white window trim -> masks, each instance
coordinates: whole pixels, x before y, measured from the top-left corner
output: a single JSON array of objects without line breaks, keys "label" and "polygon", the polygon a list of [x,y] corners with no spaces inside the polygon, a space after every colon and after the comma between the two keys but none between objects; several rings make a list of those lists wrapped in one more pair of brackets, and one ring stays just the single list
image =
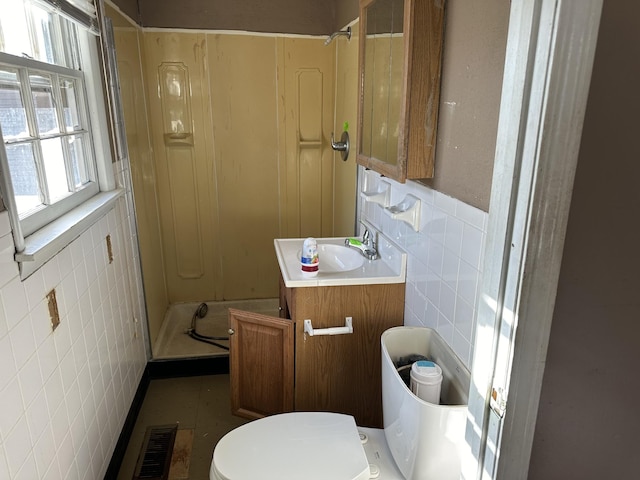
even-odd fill
[{"label": "white window trim", "polygon": [[117,199],[124,194],[124,190],[118,189],[107,192],[101,192],[82,204],[34,233],[25,239],[25,249],[15,255],[15,259],[20,265],[20,275],[23,280],[33,273],[89,228],[112,209],[115,207]]},{"label": "white window trim", "polygon": [[91,35],[85,35],[80,38],[81,61],[83,65],[91,65],[90,72],[86,72],[85,85],[86,90],[88,111],[93,113],[89,120],[92,134],[99,188],[103,192],[115,189],[116,185],[112,162],[113,157],[111,147],[108,123],[109,114],[106,107],[106,93],[96,87],[102,85],[106,88],[102,74],[102,64],[100,60],[102,56],[94,39]]},{"label": "white window trim", "polygon": [[27,237],[23,236],[9,178],[3,178],[4,202],[10,218],[16,251],[15,260],[19,265],[21,280],[25,279],[37,270],[75,239],[116,206],[117,200],[125,191],[117,188],[112,163],[113,156],[110,141],[108,122],[108,114],[105,102],[107,97],[100,87],[105,88],[102,76],[101,53],[93,35],[79,35],[81,62],[84,67],[87,108],[91,115],[89,122],[93,143],[97,180],[100,192],[83,203]]},{"label": "white window trim", "polygon": [[[89,182],[72,194],[49,205],[44,210],[21,219],[21,227],[23,235],[27,236],[36,231],[47,223],[47,219],[55,219],[96,195],[100,190],[95,165],[96,163],[93,150],[93,141],[90,137],[89,148],[91,149],[90,160],[86,167],[88,171]],[[86,129],[79,133],[89,132],[92,136],[98,135],[91,127],[92,122],[86,113],[88,109],[88,101],[86,87],[83,72],[56,65],[47,65],[43,68],[42,62],[27,58],[22,58],[0,52],[0,63],[13,69],[26,68],[31,72],[40,73],[47,76],[51,74],[67,77],[72,77],[82,82],[84,91],[81,100],[83,110],[79,112],[83,119],[82,124]],[[69,134],[61,130],[61,133]]]}]

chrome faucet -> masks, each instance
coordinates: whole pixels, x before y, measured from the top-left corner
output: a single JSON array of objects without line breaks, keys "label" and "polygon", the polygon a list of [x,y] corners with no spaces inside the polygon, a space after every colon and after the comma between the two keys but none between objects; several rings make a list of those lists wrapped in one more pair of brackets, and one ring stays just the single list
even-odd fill
[{"label": "chrome faucet", "polygon": [[365,227],[363,235],[362,240],[354,238],[349,238],[345,239],[345,245],[349,247],[354,248],[360,251],[364,257],[370,260],[375,260],[378,256],[376,241],[372,236],[370,231]]}]

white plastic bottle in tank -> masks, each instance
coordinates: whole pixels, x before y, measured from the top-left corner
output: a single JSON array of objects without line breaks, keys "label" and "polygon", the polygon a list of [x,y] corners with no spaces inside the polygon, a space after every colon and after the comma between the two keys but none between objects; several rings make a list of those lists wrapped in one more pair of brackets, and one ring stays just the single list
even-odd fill
[{"label": "white plastic bottle in tank", "polygon": [[412,364],[410,375],[410,388],[413,393],[421,399],[434,404],[440,404],[440,397],[441,385],[443,377],[441,368],[434,362],[425,360],[421,360]]},{"label": "white plastic bottle in tank", "polygon": [[317,245],[317,242],[314,238],[310,237],[304,240],[301,255],[301,269],[304,276],[312,277],[318,275],[319,261]]}]

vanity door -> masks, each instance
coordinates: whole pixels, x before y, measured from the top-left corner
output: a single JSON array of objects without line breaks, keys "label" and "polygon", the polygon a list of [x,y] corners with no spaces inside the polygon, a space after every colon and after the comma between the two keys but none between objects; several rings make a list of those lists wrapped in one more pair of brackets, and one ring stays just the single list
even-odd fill
[{"label": "vanity door", "polygon": [[251,312],[229,309],[231,406],[233,414],[246,418],[255,419],[274,414],[293,411],[294,363],[294,325],[292,321]]}]

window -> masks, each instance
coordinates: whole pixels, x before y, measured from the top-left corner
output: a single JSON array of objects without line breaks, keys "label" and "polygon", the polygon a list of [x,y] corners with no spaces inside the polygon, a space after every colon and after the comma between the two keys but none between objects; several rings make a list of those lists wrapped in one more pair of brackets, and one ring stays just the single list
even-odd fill
[{"label": "window", "polygon": [[[55,11],[48,6],[48,0],[0,0],[0,130],[4,144],[0,148],[0,169],[2,173],[3,199],[11,214],[18,257],[31,262],[33,255],[21,253],[29,249],[29,237],[94,198],[101,190],[113,190],[114,184],[110,165],[111,159],[106,123],[106,108],[99,100],[104,98],[96,37],[69,17],[80,17],[89,29],[95,28],[93,18],[76,7],[90,5],[86,0],[60,1]],[[42,248],[43,239],[41,234],[36,248]]]},{"label": "window", "polygon": [[[84,84],[80,72],[59,68],[55,70],[37,65],[27,66],[36,62],[16,62],[8,64],[3,54],[0,65],[0,127],[5,145],[5,151],[17,210],[23,225],[23,234],[28,235],[49,222],[61,210],[68,210],[70,206],[76,206],[97,192],[97,188],[91,140],[87,125]],[[54,209],[52,213],[47,211],[58,204],[64,205]]]}]

